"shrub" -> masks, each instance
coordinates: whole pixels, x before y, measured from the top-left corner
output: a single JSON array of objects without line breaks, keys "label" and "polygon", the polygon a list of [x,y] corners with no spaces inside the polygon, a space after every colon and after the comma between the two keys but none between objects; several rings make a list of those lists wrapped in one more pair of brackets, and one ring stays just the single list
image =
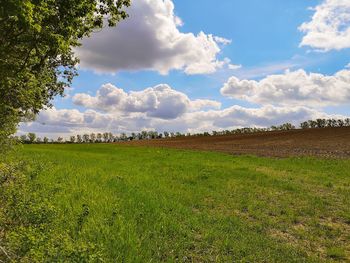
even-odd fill
[{"label": "shrub", "polygon": [[43,185],[38,183],[37,176],[41,173],[44,168],[40,163],[35,164],[31,164],[22,161],[0,162],[0,245],[0,262],[102,262],[102,249],[92,243],[80,240],[75,233],[71,233],[60,226],[61,212],[53,204],[49,197],[51,196],[53,191],[49,189],[43,189]]}]

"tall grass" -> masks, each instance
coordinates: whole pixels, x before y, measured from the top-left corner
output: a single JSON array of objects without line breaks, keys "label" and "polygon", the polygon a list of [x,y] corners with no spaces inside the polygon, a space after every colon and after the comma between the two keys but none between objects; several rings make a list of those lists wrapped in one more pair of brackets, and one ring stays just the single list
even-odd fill
[{"label": "tall grass", "polygon": [[327,160],[307,158],[275,159],[252,157],[237,157],[218,153],[198,152],[165,149],[102,145],[28,145],[24,147],[21,158],[31,161],[36,160],[45,165],[36,180],[42,187],[34,191],[48,195],[52,204],[58,210],[53,231],[69,234],[75,242],[94,245],[104,262],[230,262],[234,261],[255,262],[317,262],[337,260],[343,261],[350,260],[350,160]]}]

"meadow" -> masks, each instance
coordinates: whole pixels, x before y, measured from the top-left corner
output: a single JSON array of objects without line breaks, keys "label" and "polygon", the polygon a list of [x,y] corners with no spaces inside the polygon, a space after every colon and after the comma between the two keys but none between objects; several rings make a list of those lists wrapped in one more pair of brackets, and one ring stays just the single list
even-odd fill
[{"label": "meadow", "polygon": [[54,228],[59,232],[68,231],[76,242],[84,241],[93,243],[104,262],[288,262],[311,262],[350,261],[350,160],[328,159],[305,157],[283,158],[268,158],[249,156],[237,156],[221,153],[161,148],[128,146],[121,144],[57,144],[53,145],[26,145],[15,154],[29,162],[39,162],[43,164],[35,180],[42,186],[37,191],[45,192],[59,212]]}]

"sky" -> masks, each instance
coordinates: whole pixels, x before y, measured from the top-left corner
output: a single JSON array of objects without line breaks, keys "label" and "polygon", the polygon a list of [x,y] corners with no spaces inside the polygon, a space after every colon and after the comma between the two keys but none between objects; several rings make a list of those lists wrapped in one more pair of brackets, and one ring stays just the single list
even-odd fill
[{"label": "sky", "polygon": [[72,87],[67,89],[64,97],[56,97],[53,103],[54,107],[42,111],[33,122],[21,123],[18,134],[32,132],[52,138],[94,132],[128,133],[149,130],[192,133],[216,130],[228,130],[240,127],[265,127],[290,122],[296,125],[305,120],[320,118],[345,118],[350,116],[350,0],[222,0],[218,1],[208,0],[133,0],[131,8],[126,9],[130,17],[113,28],[105,28],[82,40],[82,46],[73,50],[80,59],[79,75],[73,82]]}]

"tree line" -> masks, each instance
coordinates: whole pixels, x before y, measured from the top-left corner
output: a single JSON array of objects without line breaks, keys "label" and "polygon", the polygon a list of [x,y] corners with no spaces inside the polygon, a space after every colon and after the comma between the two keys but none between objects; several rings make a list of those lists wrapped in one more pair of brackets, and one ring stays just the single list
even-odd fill
[{"label": "tree line", "polygon": [[[213,136],[240,134],[247,134],[274,131],[285,131],[297,129],[297,127],[290,123],[284,123],[284,124],[267,128],[248,127],[231,130],[214,131],[210,132],[196,133],[192,133],[169,132],[165,131],[162,133],[155,131],[142,131],[138,133],[134,133],[129,134],[123,133],[116,135],[110,132],[100,133],[89,133],[74,135],[65,140],[62,136],[55,139],[50,139],[47,137],[42,138],[37,136],[35,133],[29,133],[25,135],[15,136],[14,139],[20,143],[31,144],[38,143],[36,144],[61,143],[108,143],[138,140],[144,140],[168,138],[184,137]],[[310,120],[300,123],[299,128],[302,129],[327,128],[342,127],[350,127],[350,118],[345,119],[322,119]]]}]

